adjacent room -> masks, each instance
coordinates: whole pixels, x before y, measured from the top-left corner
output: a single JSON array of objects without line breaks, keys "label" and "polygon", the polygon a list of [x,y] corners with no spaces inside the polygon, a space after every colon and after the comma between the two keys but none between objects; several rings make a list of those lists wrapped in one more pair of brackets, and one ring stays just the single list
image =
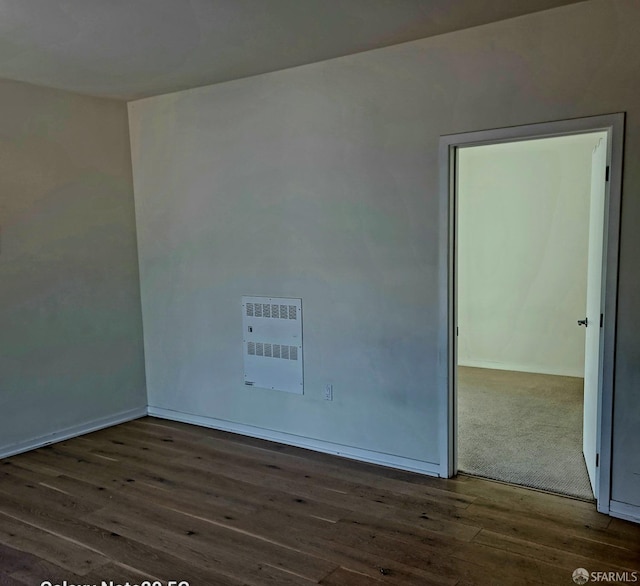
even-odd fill
[{"label": "adjacent room", "polygon": [[[458,164],[458,359],[459,469],[468,473],[588,499],[594,498],[583,453],[584,393],[586,328],[577,322],[586,315],[591,223],[604,224],[603,206],[591,208],[591,189],[604,189],[604,158],[598,155],[606,151],[606,134],[588,133],[560,137],[505,143],[461,149]],[[602,250],[590,269],[595,272],[602,263]],[[602,230],[594,229],[593,238],[602,238]],[[599,292],[602,283],[592,277]]]},{"label": "adjacent room", "polygon": [[[131,0],[0,0],[0,585],[71,584],[254,585],[567,584],[577,572],[613,572],[619,582],[640,575],[640,272],[637,267],[640,156],[640,3],[623,0],[481,0],[343,0]],[[604,318],[583,325],[588,297],[592,156],[600,135],[606,136],[604,209],[600,283],[607,294]],[[548,126],[590,128],[590,132],[557,131],[522,144],[471,145],[471,134]],[[460,164],[459,217],[447,205],[451,162]],[[590,362],[587,338],[600,324],[604,339]],[[505,422],[527,436],[499,435],[495,423]],[[456,152],[441,149],[449,137],[468,137]],[[449,308],[457,279],[459,314]],[[519,395],[528,404],[518,407],[501,392]],[[524,184],[496,187],[501,175]],[[459,245],[459,266],[450,262]]]}]

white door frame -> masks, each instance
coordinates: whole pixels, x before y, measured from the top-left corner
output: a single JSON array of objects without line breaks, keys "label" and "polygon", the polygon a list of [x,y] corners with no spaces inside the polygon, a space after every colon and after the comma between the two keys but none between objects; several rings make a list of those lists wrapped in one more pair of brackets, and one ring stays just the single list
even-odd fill
[{"label": "white door frame", "polygon": [[617,304],[619,239],[624,113],[606,115],[451,135],[441,136],[439,148],[440,194],[440,226],[441,230],[439,263],[440,301],[439,346],[442,350],[440,364],[441,380],[446,381],[441,386],[440,419],[440,477],[451,477],[457,473],[457,403],[456,399],[457,341],[456,337],[457,317],[457,293],[456,289],[457,243],[457,148],[595,132],[607,132],[607,164],[609,168],[605,208],[602,286],[602,311],[604,318],[600,347],[600,361],[599,409],[597,439],[599,459],[598,497],[597,507],[600,512],[609,513],[611,472],[612,425]]}]

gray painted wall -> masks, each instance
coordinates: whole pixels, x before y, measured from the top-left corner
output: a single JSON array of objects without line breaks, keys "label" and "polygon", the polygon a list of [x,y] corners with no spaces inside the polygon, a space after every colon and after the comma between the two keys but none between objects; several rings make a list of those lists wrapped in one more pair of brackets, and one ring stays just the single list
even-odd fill
[{"label": "gray painted wall", "polygon": [[[512,20],[272,74],[131,103],[130,108],[149,398],[149,405],[381,452],[438,464],[438,419],[445,364],[438,343],[438,245],[444,227],[438,224],[438,143],[440,135],[623,111],[628,112],[625,159],[613,450],[613,499],[640,505],[640,336],[640,274],[636,257],[639,243],[640,135],[640,3],[623,0],[595,0]],[[243,294],[302,297],[304,310],[305,396],[243,387],[240,298]],[[322,401],[323,383],[333,382],[335,401]]]},{"label": "gray painted wall", "polygon": [[1,81],[0,92],[0,454],[58,432],[83,428],[146,405],[143,346],[129,140],[126,105],[117,102],[84,97],[14,82]]}]

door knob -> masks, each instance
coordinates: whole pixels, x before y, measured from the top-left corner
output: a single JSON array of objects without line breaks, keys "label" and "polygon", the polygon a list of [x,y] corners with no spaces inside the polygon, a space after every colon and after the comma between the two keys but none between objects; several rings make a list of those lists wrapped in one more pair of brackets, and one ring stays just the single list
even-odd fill
[{"label": "door knob", "polygon": [[577,322],[579,326],[583,326],[588,327],[588,318],[583,319],[585,320],[578,320],[578,322]]}]

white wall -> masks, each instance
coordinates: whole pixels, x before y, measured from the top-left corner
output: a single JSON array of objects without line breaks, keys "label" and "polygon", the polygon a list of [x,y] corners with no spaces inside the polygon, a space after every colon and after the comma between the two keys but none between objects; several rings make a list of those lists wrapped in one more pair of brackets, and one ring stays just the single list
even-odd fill
[{"label": "white wall", "polygon": [[129,141],[126,105],[114,101],[95,99],[14,82],[0,82],[0,456],[27,449],[35,445],[143,413],[146,406],[142,330]]},{"label": "white wall", "polygon": [[586,306],[587,261],[592,150],[601,134],[590,134],[460,149],[458,160],[458,320],[459,326],[458,361],[460,365],[582,377],[584,372],[585,329],[577,326],[577,319],[584,319]]},{"label": "white wall", "polygon": [[[253,426],[265,434],[277,433],[401,456],[432,466],[439,464],[438,416],[446,373],[445,348],[439,348],[439,241],[445,226],[439,225],[438,144],[440,135],[622,111],[627,112],[616,373],[613,462],[613,499],[640,504],[640,428],[636,422],[640,406],[640,273],[637,268],[640,174],[640,75],[640,3],[623,0],[595,0],[472,29],[276,73],[130,103],[149,403],[176,416],[195,414],[214,424]],[[302,297],[305,317],[305,396],[243,387],[240,297],[244,294]],[[335,401],[322,401],[323,383],[333,382]]]}]

